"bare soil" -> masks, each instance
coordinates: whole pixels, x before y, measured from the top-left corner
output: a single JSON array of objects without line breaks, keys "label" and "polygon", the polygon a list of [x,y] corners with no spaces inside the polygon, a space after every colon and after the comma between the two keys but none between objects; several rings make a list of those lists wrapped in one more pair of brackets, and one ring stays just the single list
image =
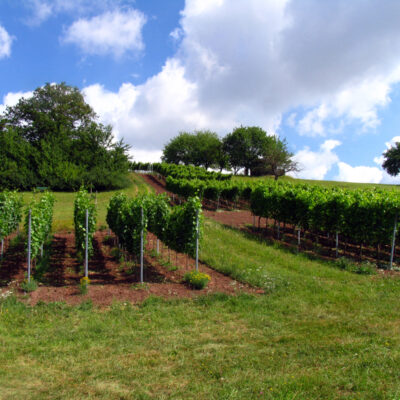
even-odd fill
[{"label": "bare soil", "polygon": [[[29,294],[25,294],[20,288],[20,283],[24,280],[27,269],[27,264],[25,258],[26,252],[23,244],[7,249],[2,263],[0,267],[0,282],[4,285],[15,288],[20,297],[29,304],[34,305],[40,301],[46,302],[57,302],[62,301],[72,305],[77,304],[89,299],[96,305],[102,307],[108,306],[115,301],[138,303],[150,296],[159,296],[165,298],[192,298],[199,295],[213,293],[223,293],[234,295],[241,292],[254,293],[263,293],[263,291],[238,282],[214,270],[199,262],[199,270],[209,275],[211,280],[207,287],[201,290],[194,290],[181,281],[185,273],[195,268],[195,261],[184,254],[177,253],[166,248],[159,241],[159,255],[156,254],[157,238],[149,233],[147,237],[146,251],[144,257],[144,284],[140,285],[140,267],[137,260],[120,260],[113,236],[108,236],[107,231],[98,231],[94,237],[94,255],[89,262],[89,273],[90,283],[88,293],[84,295],[80,294],[79,285],[80,279],[83,275],[83,264],[77,260],[74,242],[74,234],[66,232],[55,233],[51,245],[49,265],[47,270],[43,272],[38,289]],[[33,276],[39,273],[40,267],[33,266]]]}]

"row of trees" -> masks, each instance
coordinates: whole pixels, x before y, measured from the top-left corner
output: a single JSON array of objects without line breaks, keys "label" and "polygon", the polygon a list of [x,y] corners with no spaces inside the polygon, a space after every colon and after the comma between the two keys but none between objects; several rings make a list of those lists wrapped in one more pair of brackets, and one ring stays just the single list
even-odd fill
[{"label": "row of trees", "polygon": [[249,174],[254,176],[267,175],[274,175],[275,179],[290,171],[299,171],[298,164],[292,159],[293,155],[288,149],[286,140],[282,140],[275,136],[270,136],[260,127],[241,127],[235,129],[221,140],[216,133],[209,131],[197,131],[193,133],[182,132],[165,145],[163,152],[162,160],[168,163],[202,166],[207,169],[214,168],[233,170],[236,175],[240,169],[244,169],[245,175]]},{"label": "row of trees", "polygon": [[128,184],[129,158],[127,152],[129,147],[121,141],[114,141],[111,127],[97,122],[97,116],[84,99],[78,88],[62,84],[47,84],[43,87],[37,88],[29,98],[22,98],[15,106],[7,107],[4,113],[0,115],[0,188],[29,189],[39,186],[45,186],[55,190],[77,190],[82,184],[98,189],[122,188]]}]

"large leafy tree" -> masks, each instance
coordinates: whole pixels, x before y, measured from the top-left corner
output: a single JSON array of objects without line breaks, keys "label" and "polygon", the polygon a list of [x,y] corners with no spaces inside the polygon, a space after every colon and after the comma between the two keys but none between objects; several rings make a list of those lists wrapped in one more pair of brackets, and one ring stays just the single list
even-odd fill
[{"label": "large leafy tree", "polygon": [[284,175],[288,172],[293,171],[299,171],[299,164],[292,159],[293,155],[288,149],[287,141],[284,139],[282,140],[274,136],[269,137],[267,149],[264,157],[260,159],[258,166],[255,168],[254,175],[264,175],[269,174],[274,175],[275,180],[278,180],[279,177]]},{"label": "large leafy tree", "polygon": [[219,166],[222,161],[221,156],[221,142],[216,133],[206,130],[201,131],[195,131],[194,133],[182,132],[178,135],[170,140],[165,146],[163,150],[163,154],[162,158],[165,162],[185,165],[192,164],[196,166],[202,166],[207,168]]},{"label": "large leafy tree", "polygon": [[384,158],[383,167],[390,175],[395,176],[399,174],[400,170],[400,142],[396,142],[395,145],[383,153]]},{"label": "large leafy tree", "polygon": [[229,159],[229,163],[235,174],[244,167],[246,175],[259,164],[259,160],[266,156],[267,150],[272,139],[266,133],[262,128],[256,126],[248,127],[240,126],[224,137],[223,142],[223,148]]},{"label": "large leafy tree", "polygon": [[[111,127],[98,123],[96,115],[84,99],[78,88],[62,84],[48,84],[35,90],[30,98],[22,98],[14,107],[8,107],[0,119],[1,140],[6,142],[12,140],[16,143],[14,147],[6,149],[0,147],[0,159],[5,159],[5,164],[0,165],[0,185],[6,187],[17,187],[26,188],[38,185],[51,187],[56,190],[66,190],[77,189],[82,183],[98,189],[116,188],[125,186],[128,182],[127,175],[129,165],[128,146],[121,141],[116,142],[113,137]],[[9,180],[10,173],[3,166],[12,166],[15,159],[20,160],[14,172],[16,179]],[[25,170],[25,163],[29,164],[29,175]],[[22,154],[17,154],[17,149],[23,149]]]}]

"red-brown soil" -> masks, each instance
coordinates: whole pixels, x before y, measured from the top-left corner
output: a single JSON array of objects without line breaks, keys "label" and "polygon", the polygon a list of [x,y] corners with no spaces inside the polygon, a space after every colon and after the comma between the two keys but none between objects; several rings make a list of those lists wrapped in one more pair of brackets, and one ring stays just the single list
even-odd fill
[{"label": "red-brown soil", "polygon": [[[116,249],[113,237],[108,236],[106,231],[96,232],[94,239],[94,254],[89,263],[89,274],[90,282],[88,294],[82,296],[79,291],[79,282],[83,274],[82,264],[77,261],[73,234],[65,232],[55,234],[51,246],[51,257],[48,270],[41,276],[39,288],[27,296],[19,288],[18,292],[21,298],[25,298],[28,303],[33,305],[40,301],[49,302],[64,301],[68,304],[77,304],[89,299],[95,304],[101,307],[110,305],[114,301],[126,301],[134,303],[140,302],[152,295],[167,298],[181,297],[190,298],[203,294],[220,292],[233,295],[243,291],[250,293],[260,293],[264,291],[255,289],[231,279],[199,262],[199,270],[210,275],[211,280],[206,289],[200,290],[195,290],[182,283],[183,274],[195,268],[195,263],[193,259],[185,255],[166,249],[160,241],[160,254],[156,258],[156,237],[149,233],[144,258],[144,285],[140,285],[140,268],[137,262],[131,261],[120,261],[112,256]],[[11,287],[18,288],[20,283],[24,279],[27,269],[24,245],[20,244],[6,252],[0,270],[0,283],[5,284],[11,281]],[[35,266],[32,273],[35,274]]]}]

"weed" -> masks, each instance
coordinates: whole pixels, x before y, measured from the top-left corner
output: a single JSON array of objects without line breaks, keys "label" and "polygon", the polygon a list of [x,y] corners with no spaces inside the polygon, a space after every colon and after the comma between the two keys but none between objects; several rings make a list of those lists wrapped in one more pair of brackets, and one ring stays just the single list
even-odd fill
[{"label": "weed", "polygon": [[88,293],[89,286],[90,282],[90,279],[87,277],[82,277],[80,280],[79,290],[80,294],[84,295]]},{"label": "weed", "polygon": [[199,290],[204,288],[207,286],[211,279],[211,277],[207,274],[196,271],[192,271],[187,273],[184,275],[183,281],[187,283],[192,287]]},{"label": "weed", "polygon": [[35,291],[38,287],[38,285],[36,281],[32,278],[31,277],[30,281],[26,280],[23,281],[20,286],[21,289],[26,292],[31,292]]},{"label": "weed", "polygon": [[130,286],[131,289],[134,290],[148,290],[149,288],[149,287],[148,283],[144,282],[142,283],[135,283]]}]

